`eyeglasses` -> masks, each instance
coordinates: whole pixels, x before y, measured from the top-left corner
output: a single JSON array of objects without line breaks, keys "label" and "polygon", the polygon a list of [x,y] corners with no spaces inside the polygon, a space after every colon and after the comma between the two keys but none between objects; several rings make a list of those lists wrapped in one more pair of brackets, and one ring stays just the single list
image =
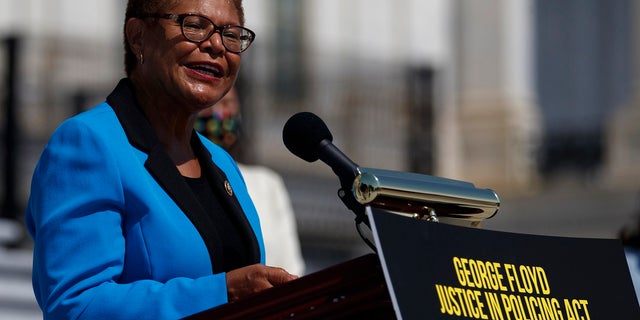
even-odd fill
[{"label": "eyeglasses", "polygon": [[217,26],[209,19],[200,15],[187,13],[188,14],[150,14],[143,17],[155,18],[170,19],[180,24],[182,33],[187,40],[196,43],[202,43],[211,37],[216,31],[220,31],[223,46],[229,51],[235,53],[240,53],[248,49],[255,38],[255,33],[249,29],[241,26],[235,26],[231,25],[223,26]]}]

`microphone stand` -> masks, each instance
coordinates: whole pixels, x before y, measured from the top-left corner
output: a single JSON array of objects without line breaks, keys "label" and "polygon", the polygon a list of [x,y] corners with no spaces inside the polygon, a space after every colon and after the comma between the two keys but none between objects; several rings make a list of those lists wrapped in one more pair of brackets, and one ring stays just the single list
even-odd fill
[{"label": "microphone stand", "polygon": [[340,183],[340,187],[337,192],[338,196],[348,209],[352,211],[355,215],[355,222],[358,233],[363,240],[373,251],[377,253],[376,247],[368,238],[364,236],[360,227],[363,222],[371,231],[370,223],[366,215],[365,206],[357,201],[352,191],[355,178],[361,174],[358,165],[333,145],[330,139],[323,139],[319,144],[317,148],[318,158],[325,163],[330,166],[339,179]]},{"label": "microphone stand", "polygon": [[370,222],[366,214],[365,206],[357,201],[352,191],[354,178],[359,175],[360,171],[357,165],[354,164],[353,170],[348,170],[353,172],[337,172],[338,170],[334,170],[340,181],[340,187],[336,193],[345,206],[355,214],[355,224],[357,232],[366,245],[371,248],[373,252],[377,254],[377,249],[370,239],[365,236],[361,228],[361,224],[363,223],[371,230]]}]

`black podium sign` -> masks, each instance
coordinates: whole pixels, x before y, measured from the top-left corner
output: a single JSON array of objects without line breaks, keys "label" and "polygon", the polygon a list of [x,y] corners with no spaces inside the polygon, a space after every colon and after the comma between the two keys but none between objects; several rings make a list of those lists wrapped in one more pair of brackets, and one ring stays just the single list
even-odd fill
[{"label": "black podium sign", "polygon": [[640,319],[640,311],[621,243],[617,240],[555,237],[509,233],[462,227],[413,219],[377,209],[367,209],[381,262],[396,314],[399,319],[480,319],[503,320],[547,320]]}]

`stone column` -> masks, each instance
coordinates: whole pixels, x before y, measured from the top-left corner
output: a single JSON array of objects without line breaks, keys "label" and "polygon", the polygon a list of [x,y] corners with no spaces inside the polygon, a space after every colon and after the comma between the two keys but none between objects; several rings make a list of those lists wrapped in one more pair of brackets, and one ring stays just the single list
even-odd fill
[{"label": "stone column", "polygon": [[537,180],[533,153],[538,142],[539,126],[538,111],[533,100],[532,49],[531,20],[534,13],[530,0],[501,0],[467,1],[457,1],[453,11],[456,30],[454,48],[456,62],[454,104],[457,109],[458,143],[458,165],[456,178],[472,182],[477,186],[490,188],[502,193],[530,190]]},{"label": "stone column", "polygon": [[632,0],[630,20],[632,24],[632,44],[633,52],[632,57],[633,61],[632,88],[632,97],[629,104],[618,109],[609,122],[606,134],[606,152],[604,176],[604,183],[614,187],[632,187],[637,188],[640,177],[640,66],[640,18],[640,3]]}]

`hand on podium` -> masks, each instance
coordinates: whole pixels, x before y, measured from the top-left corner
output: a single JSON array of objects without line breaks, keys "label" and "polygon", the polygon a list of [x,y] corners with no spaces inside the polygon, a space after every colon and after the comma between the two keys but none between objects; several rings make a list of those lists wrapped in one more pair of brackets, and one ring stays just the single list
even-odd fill
[{"label": "hand on podium", "polygon": [[272,267],[259,264],[252,265],[233,270],[227,273],[226,278],[228,297],[229,302],[235,301],[242,298],[252,295],[257,292],[297,279],[298,275],[293,275],[281,268],[277,267]]}]

